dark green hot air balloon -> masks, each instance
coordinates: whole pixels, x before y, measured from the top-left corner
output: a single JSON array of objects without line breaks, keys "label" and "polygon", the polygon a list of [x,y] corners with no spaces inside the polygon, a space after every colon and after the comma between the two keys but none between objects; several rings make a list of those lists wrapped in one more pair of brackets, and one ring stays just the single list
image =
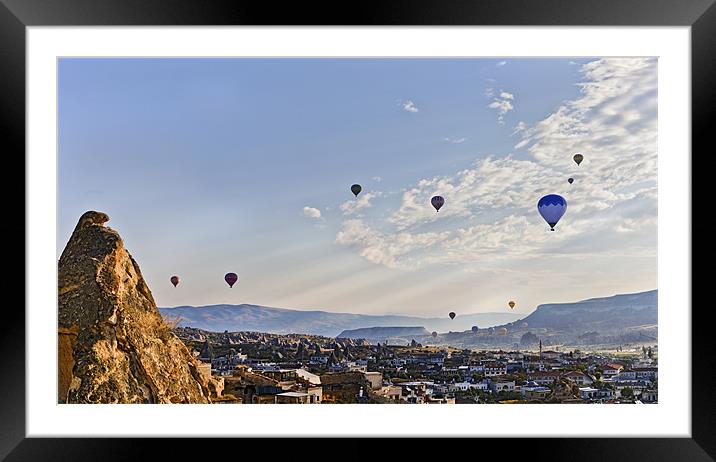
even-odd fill
[{"label": "dark green hot air balloon", "polygon": [[362,187],[358,184],[353,184],[351,187],[351,192],[357,197],[360,192],[362,191]]},{"label": "dark green hot air balloon", "polygon": [[573,159],[577,165],[580,165],[584,158],[585,157],[581,154],[578,153],[573,156]]}]

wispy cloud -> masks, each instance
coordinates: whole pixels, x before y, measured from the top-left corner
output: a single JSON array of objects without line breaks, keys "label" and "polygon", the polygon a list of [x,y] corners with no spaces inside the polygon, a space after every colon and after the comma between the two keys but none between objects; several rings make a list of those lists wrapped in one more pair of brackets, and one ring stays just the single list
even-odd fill
[{"label": "wispy cloud", "polygon": [[307,206],[303,208],[303,212],[304,216],[314,219],[321,219],[321,212],[318,208],[310,207]]},{"label": "wispy cloud", "polygon": [[501,90],[499,96],[494,98],[494,99],[488,106],[489,108],[498,110],[498,121],[501,125],[504,124],[504,115],[508,112],[514,109],[512,102],[514,101],[514,95],[508,92]]},{"label": "wispy cloud", "polygon": [[351,215],[359,210],[372,207],[371,199],[382,196],[382,192],[378,191],[371,191],[360,195],[354,200],[350,200],[343,203],[340,207],[344,215]]},{"label": "wispy cloud", "polygon": [[501,67],[507,64],[507,61],[501,61],[497,63],[496,64],[497,67]]},{"label": "wispy cloud", "polygon": [[373,178],[372,176],[372,180],[376,182],[380,182],[382,181],[382,177],[378,176],[374,176]]},{"label": "wispy cloud", "polygon": [[459,144],[464,142],[468,139],[464,137],[456,138],[445,137],[444,139],[443,137],[443,141],[455,144]]},{"label": "wispy cloud", "polygon": [[412,100],[405,100],[400,103],[403,109],[408,112],[415,113],[419,112],[418,108]]}]

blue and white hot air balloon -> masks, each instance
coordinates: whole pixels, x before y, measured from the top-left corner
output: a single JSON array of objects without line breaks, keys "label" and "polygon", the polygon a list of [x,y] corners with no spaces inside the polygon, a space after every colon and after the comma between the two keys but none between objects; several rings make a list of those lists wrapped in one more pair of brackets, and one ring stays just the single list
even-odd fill
[{"label": "blue and white hot air balloon", "polygon": [[552,231],[554,231],[554,227],[564,214],[567,208],[567,201],[562,197],[555,194],[550,194],[541,198],[538,203],[538,211],[543,218],[549,225]]}]

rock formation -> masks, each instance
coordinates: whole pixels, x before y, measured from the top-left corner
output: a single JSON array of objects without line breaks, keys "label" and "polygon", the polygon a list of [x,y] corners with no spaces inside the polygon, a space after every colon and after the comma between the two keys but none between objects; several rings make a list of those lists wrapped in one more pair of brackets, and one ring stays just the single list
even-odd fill
[{"label": "rock formation", "polygon": [[142,276],[138,265],[126,250],[118,233],[103,224],[110,219],[105,213],[90,211],[82,215],[60,259],[58,269],[59,309],[58,344],[59,354],[58,403],[210,403],[210,390],[207,377],[198,370],[199,365],[178,337],[174,335],[159,313],[151,293]]}]

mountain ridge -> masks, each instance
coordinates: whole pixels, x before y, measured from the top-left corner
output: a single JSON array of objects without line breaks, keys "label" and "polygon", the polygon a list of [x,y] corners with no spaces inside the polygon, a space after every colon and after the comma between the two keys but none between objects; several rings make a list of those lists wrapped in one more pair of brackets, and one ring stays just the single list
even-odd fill
[{"label": "mountain ridge", "polygon": [[647,291],[592,298],[574,302],[550,303],[538,305],[535,310],[526,316],[511,312],[501,313],[496,312],[460,314],[454,319],[403,315],[387,315],[340,313],[322,310],[298,310],[287,308],[269,307],[253,304],[217,304],[197,307],[188,305],[159,309],[162,316],[169,320],[179,318],[178,326],[193,327],[215,332],[230,331],[260,331],[279,334],[294,333],[321,335],[335,337],[344,331],[378,327],[392,327],[421,326],[429,331],[448,332],[455,335],[468,330],[475,324],[480,330],[490,327],[505,327],[514,332],[514,326],[526,322],[530,329],[546,329],[554,331],[597,331],[606,333],[640,325],[655,325],[657,320],[658,289]]},{"label": "mountain ridge", "polygon": [[296,310],[249,304],[232,305],[228,304],[217,304],[200,307],[186,305],[168,308],[159,308],[161,314],[168,320],[179,318],[178,327],[193,327],[216,332],[248,330],[282,334],[295,333],[322,335],[334,337],[344,330],[373,327],[404,326],[420,325],[428,329],[437,330],[464,329],[476,324],[484,326],[500,324],[518,319],[519,313],[475,313],[460,315],[453,320],[448,318],[426,317],[403,315],[386,315],[341,313],[319,310]]}]

